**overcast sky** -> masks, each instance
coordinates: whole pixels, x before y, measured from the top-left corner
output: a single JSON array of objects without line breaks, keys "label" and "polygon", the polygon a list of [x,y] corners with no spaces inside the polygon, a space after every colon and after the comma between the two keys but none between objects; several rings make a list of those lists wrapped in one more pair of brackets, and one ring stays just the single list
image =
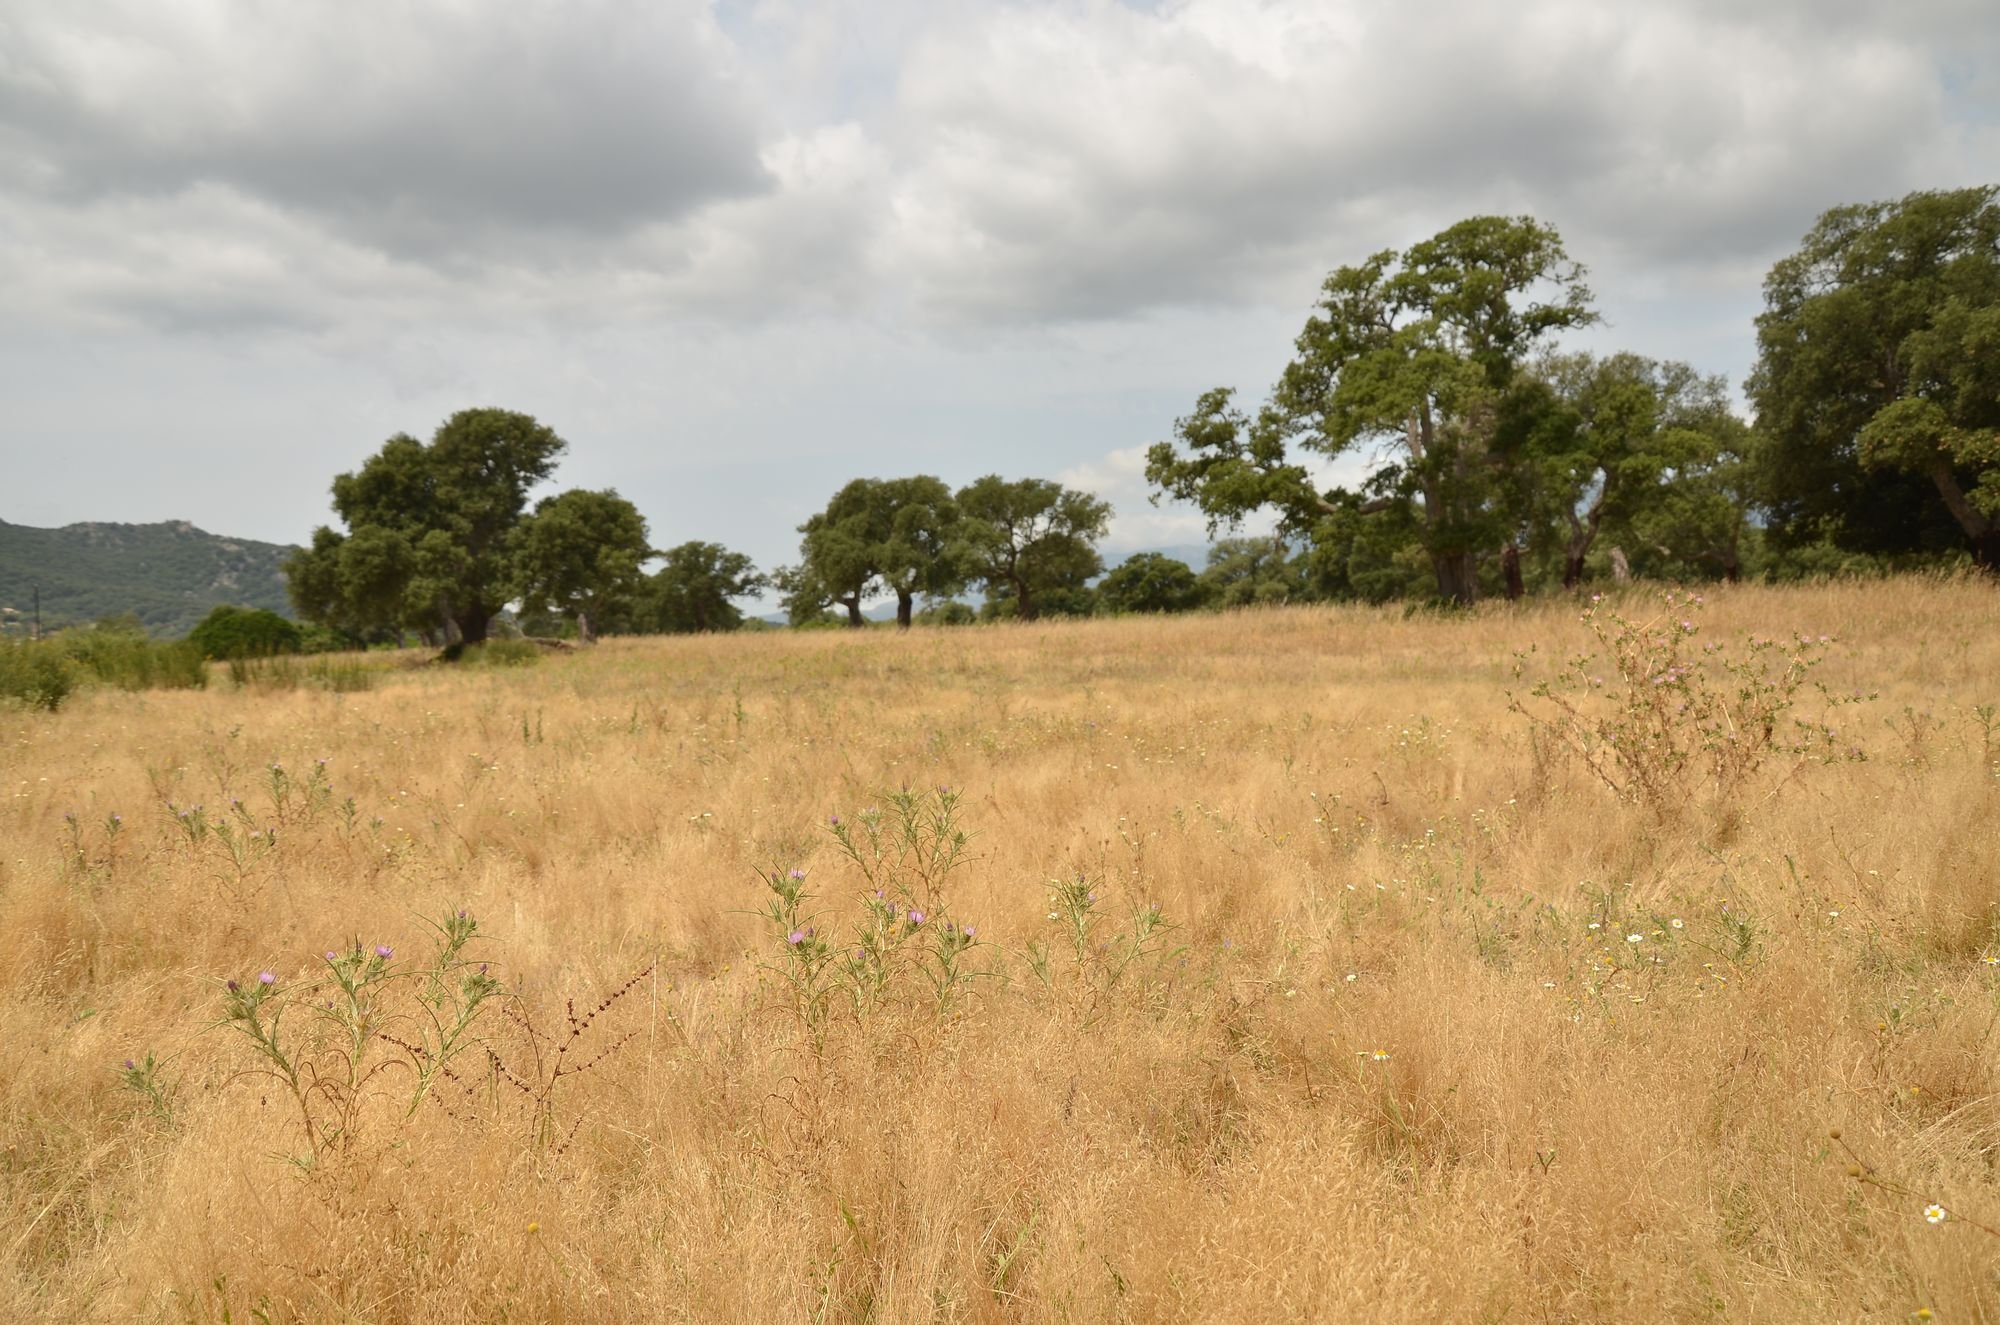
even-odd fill
[{"label": "overcast sky", "polygon": [[560,486],[616,487],[648,516],[655,544],[719,540],[769,566],[796,556],[796,525],[855,475],[1059,476],[1115,503],[1111,551],[1202,541],[1198,515],[1147,505],[1140,455],[1211,385],[1261,396],[1283,364],[1325,272],[1481,212],[1529,213],[1556,226],[1590,273],[1606,323],[1581,343],[1686,360],[1739,383],[1750,364],[1761,277],[1827,206],[2000,179],[2000,6],[1993,0],[1430,0],[1177,0],[1067,3],[910,0],[4,0],[0,14],[0,519],[26,524],[187,519],[214,532],[296,543],[329,518],[328,483],[400,430],[426,437],[454,409],[488,404],[532,412],[570,441]]}]

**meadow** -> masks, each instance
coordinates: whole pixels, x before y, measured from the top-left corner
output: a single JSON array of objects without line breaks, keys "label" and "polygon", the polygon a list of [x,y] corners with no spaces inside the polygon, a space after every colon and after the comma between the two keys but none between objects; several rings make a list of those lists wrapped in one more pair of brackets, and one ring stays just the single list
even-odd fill
[{"label": "meadow", "polygon": [[[1360,608],[1299,608],[1166,619],[622,640],[516,667],[379,666],[373,685],[83,691],[57,712],[0,712],[0,1318],[25,1321],[2000,1321],[2000,911],[2000,643],[1992,584],[1964,578],[1708,590],[1701,604],[1620,597],[1630,639],[1684,650],[1685,675],[1620,674],[1568,599],[1440,615]],[[1759,759],[1745,711],[1794,683]],[[1761,657],[1763,688],[1721,670]]]}]

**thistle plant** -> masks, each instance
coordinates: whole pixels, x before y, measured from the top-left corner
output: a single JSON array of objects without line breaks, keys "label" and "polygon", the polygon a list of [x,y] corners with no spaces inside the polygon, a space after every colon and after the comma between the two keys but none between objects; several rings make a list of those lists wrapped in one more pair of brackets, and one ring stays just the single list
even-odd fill
[{"label": "thistle plant", "polygon": [[1048,920],[1058,935],[1054,941],[1030,941],[1025,954],[1031,972],[1042,987],[1085,1025],[1101,1017],[1136,965],[1156,966],[1183,951],[1168,944],[1165,936],[1177,927],[1163,917],[1157,902],[1135,907],[1125,923],[1114,922],[1101,908],[1098,887],[1087,875],[1048,881]]},{"label": "thistle plant", "polygon": [[[1509,709],[1524,716],[1537,736],[1553,739],[1618,796],[1665,810],[1682,803],[1695,786],[1704,786],[1726,799],[1772,757],[1828,763],[1865,757],[1859,746],[1840,740],[1833,711],[1873,696],[1835,694],[1810,675],[1825,661],[1832,637],[1800,634],[1786,640],[1754,637],[1738,648],[1699,640],[1701,595],[1669,590],[1658,613],[1642,621],[1625,618],[1594,596],[1580,618],[1598,641],[1599,651],[1571,656],[1551,678],[1538,681],[1527,691],[1533,705],[1510,692]],[[1810,689],[1820,697],[1819,713],[1810,719],[1795,714]],[[1527,654],[1516,654],[1515,676],[1526,676]]]},{"label": "thistle plant", "polygon": [[947,786],[920,792],[906,788],[883,796],[888,810],[870,808],[848,817],[830,816],[827,827],[840,854],[856,867],[865,886],[857,915],[843,938],[822,930],[821,918],[813,912],[804,869],[770,870],[763,877],[769,893],[762,915],[781,944],[778,959],[766,967],[780,977],[792,996],[792,1011],[818,1052],[823,1048],[836,993],[845,993],[853,1013],[864,1016],[907,985],[922,984],[938,1012],[948,1009],[974,974],[964,959],[978,941],[976,927],[960,924],[949,916],[945,882],[965,862],[971,835],[956,820],[961,795]]},{"label": "thistle plant", "polygon": [[245,981],[229,980],[224,987],[222,1026],[243,1037],[255,1056],[254,1072],[280,1081],[296,1106],[306,1151],[293,1161],[310,1172],[330,1154],[349,1151],[373,1099],[398,1099],[402,1121],[410,1120],[451,1062],[475,1042],[474,1030],[485,1007],[501,990],[485,964],[464,955],[477,932],[477,922],[462,910],[432,925],[438,937],[424,960],[398,963],[390,946],[355,943],[324,954],[319,977],[288,983],[268,969]]},{"label": "thistle plant", "polygon": [[924,791],[903,790],[885,793],[887,809],[869,808],[846,820],[835,814],[828,824],[837,847],[860,871],[871,891],[927,912],[940,910],[945,879],[964,862],[971,837],[958,823],[961,792],[942,786]]},{"label": "thistle plant", "polygon": [[162,1066],[153,1052],[148,1052],[143,1060],[126,1059],[117,1070],[120,1084],[141,1098],[152,1115],[162,1126],[171,1126],[173,1122],[173,1088],[160,1079],[159,1073]]}]

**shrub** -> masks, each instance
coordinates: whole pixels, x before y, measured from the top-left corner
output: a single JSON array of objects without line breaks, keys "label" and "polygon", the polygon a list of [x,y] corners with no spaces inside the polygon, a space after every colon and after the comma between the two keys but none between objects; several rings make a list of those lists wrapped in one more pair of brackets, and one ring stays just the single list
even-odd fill
[{"label": "shrub", "polygon": [[251,657],[262,657],[301,652],[303,639],[299,626],[269,610],[220,605],[213,609],[190,633],[188,639],[206,659],[222,660]]},{"label": "shrub", "polygon": [[80,670],[65,651],[53,641],[33,641],[0,645],[0,697],[52,712],[57,710],[77,686]]},{"label": "shrub", "polygon": [[[1722,643],[1696,644],[1701,596],[1668,590],[1660,613],[1638,622],[1602,608],[1602,595],[1593,598],[1581,617],[1604,651],[1570,657],[1553,679],[1536,683],[1528,693],[1541,704],[1533,708],[1511,695],[1510,707],[1527,718],[1535,732],[1572,754],[1619,796],[1664,810],[1684,801],[1700,784],[1726,798],[1773,756],[1826,762],[1863,756],[1858,747],[1840,745],[1830,711],[1863,700],[1859,693],[1837,697],[1815,682],[1822,710],[1814,720],[1793,716],[1811,676],[1833,642],[1830,637],[1801,635],[1786,641],[1753,637],[1734,654]],[[1517,654],[1516,675],[1524,673],[1526,658]]]}]

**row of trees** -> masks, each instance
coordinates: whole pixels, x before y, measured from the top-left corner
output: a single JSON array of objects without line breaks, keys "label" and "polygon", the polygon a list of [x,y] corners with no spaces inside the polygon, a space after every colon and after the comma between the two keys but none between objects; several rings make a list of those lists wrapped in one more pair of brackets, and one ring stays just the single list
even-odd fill
[{"label": "row of trees", "polygon": [[[1275,386],[1254,414],[1237,407],[1231,388],[1211,389],[1148,456],[1147,475],[1161,495],[1194,502],[1217,530],[1259,511],[1274,515],[1324,593],[1376,598],[1421,591],[1408,573],[1421,562],[1437,597],[1463,603],[1492,591],[1516,598],[1536,581],[1576,587],[1601,547],[1614,573],[1738,578],[1748,544],[1809,567],[1837,557],[1910,558],[1959,551],[1991,570],[2000,566],[2000,189],[1916,193],[1898,202],[1834,209],[1768,277],[1758,330],[1760,358],[1748,388],[1758,419],[1753,428],[1729,410],[1726,383],[1679,362],[1555,353],[1555,335],[1598,321],[1582,267],[1569,258],[1555,229],[1528,218],[1474,217],[1400,253],[1386,251],[1332,273]],[[1376,462],[1360,487],[1319,488],[1306,463],[1361,452]]]},{"label": "row of trees", "polygon": [[[567,443],[529,415],[494,408],[460,411],[440,425],[428,445],[404,433],[393,437],[356,472],[339,475],[332,484],[333,505],[346,530],[322,526],[285,567],[293,603],[302,616],[360,641],[416,635],[427,642],[459,645],[483,642],[500,612],[517,603],[524,620],[567,617],[586,641],[599,631],[662,632],[734,629],[743,619],[732,600],[756,593],[765,583],[747,558],[714,543],[690,542],[662,551],[650,546],[646,522],[634,505],[611,490],[571,489],[528,506],[529,491],[549,479]],[[656,558],[664,563],[649,575],[643,566]]]},{"label": "row of trees", "polygon": [[989,474],[954,493],[941,479],[922,475],[891,480],[857,479],[842,487],[822,510],[802,525],[801,562],[774,575],[793,625],[817,621],[832,607],[843,608],[848,626],[863,626],[862,602],[883,593],[896,596],[898,625],[910,626],[917,596],[947,600],[975,585],[984,589],[990,614],[1032,619],[1046,608],[1070,603],[1104,567],[1094,543],[1106,533],[1111,510],[1106,502],[1046,479],[1008,480]]},{"label": "row of trees", "polygon": [[[971,587],[984,590],[987,615],[1184,608],[1214,602],[1431,596],[1457,602],[1581,582],[1591,574],[1737,579],[1753,556],[1805,569],[1956,554],[2000,570],[2000,188],[1925,193],[1829,212],[1767,279],[1749,425],[1731,410],[1726,382],[1674,361],[1557,352],[1556,337],[1599,320],[1587,282],[1554,229],[1530,218],[1472,217],[1423,242],[1333,271],[1274,388],[1253,413],[1226,387],[1208,391],[1146,460],[1156,497],[1192,502],[1220,533],[1259,513],[1276,521],[1274,538],[1223,543],[1205,573],[1154,554],[1132,559],[1097,586],[1109,506],[1050,480],[984,477],[955,491],[935,476],[852,480],[802,526],[799,563],[762,576],[745,556],[709,542],[652,549],[643,517],[614,491],[571,490],[527,506],[566,445],[527,415],[486,408],[452,415],[427,443],[400,434],[332,488],[343,531],[323,526],[285,568],[300,614],[358,638],[412,632],[441,642],[479,642],[509,603],[531,622],[568,617],[579,633],[726,630],[743,623],[734,600],[776,586],[795,625],[833,618],[861,626],[865,600],[893,594],[900,625],[912,624],[919,597],[947,603]],[[1310,464],[1360,453],[1370,461],[1358,486],[1321,487]]]}]

